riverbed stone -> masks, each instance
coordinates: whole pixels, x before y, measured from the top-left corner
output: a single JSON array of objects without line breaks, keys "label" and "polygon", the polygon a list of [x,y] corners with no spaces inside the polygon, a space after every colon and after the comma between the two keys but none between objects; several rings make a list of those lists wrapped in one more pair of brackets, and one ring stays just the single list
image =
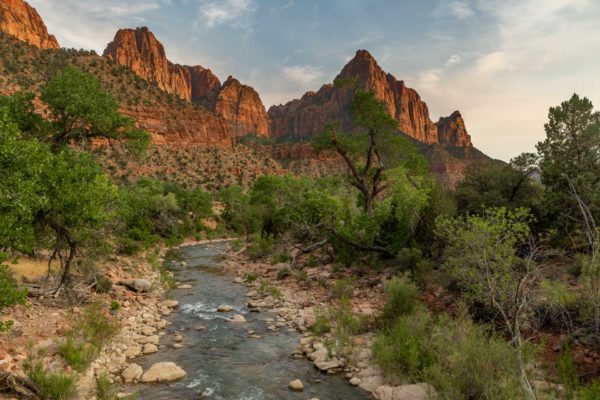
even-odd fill
[{"label": "riverbed stone", "polygon": [[150,344],[145,344],[142,350],[142,353],[145,354],[150,354],[158,352],[158,348],[155,344],[151,344],[149,343]]},{"label": "riverbed stone", "polygon": [[166,307],[169,308],[177,308],[179,304],[180,303],[176,300],[166,299],[168,300],[164,300],[162,304]]},{"label": "riverbed stone", "polygon": [[187,374],[183,369],[176,364],[172,362],[161,362],[153,364],[141,377],[141,382],[145,383],[162,382],[168,382],[177,380],[182,378],[186,376]]},{"label": "riverbed stone", "polygon": [[137,364],[133,363],[126,368],[122,371],[121,375],[125,383],[130,383],[139,380],[143,373],[143,371],[142,367]]},{"label": "riverbed stone", "polygon": [[431,385],[424,383],[417,383],[419,384],[404,385],[395,387],[384,385],[377,388],[374,393],[375,399],[380,400],[428,400],[437,398],[437,394],[435,390]]},{"label": "riverbed stone", "polygon": [[140,278],[136,279],[124,279],[119,281],[119,285],[120,284],[136,292],[141,293],[149,292],[152,287],[152,283],[148,280]]},{"label": "riverbed stone", "polygon": [[304,385],[302,381],[298,379],[289,382],[288,386],[291,390],[299,392],[302,392],[304,389]]},{"label": "riverbed stone", "polygon": [[359,386],[362,382],[360,378],[356,377],[352,377],[349,381],[350,385],[355,386]]},{"label": "riverbed stone", "polygon": [[245,323],[246,321],[245,317],[239,314],[235,314],[229,321],[233,323]]},{"label": "riverbed stone", "polygon": [[233,307],[232,307],[228,305],[220,305],[217,309],[218,312],[222,312],[224,313],[229,312],[233,310]]}]

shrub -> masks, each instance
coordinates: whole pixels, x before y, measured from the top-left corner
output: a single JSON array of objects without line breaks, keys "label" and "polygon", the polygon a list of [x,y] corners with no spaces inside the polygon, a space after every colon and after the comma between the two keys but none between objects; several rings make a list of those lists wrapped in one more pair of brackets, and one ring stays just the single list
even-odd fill
[{"label": "shrub", "polygon": [[267,235],[262,235],[258,236],[257,240],[252,245],[248,247],[247,251],[249,255],[252,259],[259,259],[264,257],[268,255],[271,251],[272,246],[274,241],[274,238],[272,234]]},{"label": "shrub", "polygon": [[284,263],[288,263],[292,261],[293,259],[293,257],[287,253],[283,252],[282,253],[276,254],[273,258],[271,262],[272,262],[272,264]]},{"label": "shrub", "polygon": [[441,398],[454,400],[465,399],[514,400],[526,398],[520,385],[517,356],[514,348],[502,338],[492,334],[486,326],[475,324],[463,313],[454,319],[444,314],[435,317],[422,308],[418,308],[415,312],[401,316],[389,327],[380,332],[373,348],[375,358],[386,374],[399,379],[414,382],[427,381],[435,387]]},{"label": "shrub", "polygon": [[281,290],[271,284],[267,281],[262,279],[258,288],[258,292],[262,294],[266,294],[270,295],[275,299],[281,299],[283,296]]},{"label": "shrub", "polygon": [[315,318],[315,324],[310,327],[310,331],[317,335],[322,335],[326,333],[330,332],[331,328],[329,318],[324,314],[320,312],[317,312]]},{"label": "shrub", "polygon": [[282,280],[291,276],[291,272],[288,267],[284,267],[277,272],[277,278],[281,280]]},{"label": "shrub", "polygon": [[62,373],[58,374],[53,374],[48,372],[44,369],[41,361],[37,360],[30,360],[24,363],[24,370],[29,379],[34,383],[42,399],[47,400],[65,400],[69,398],[75,393],[76,387],[74,376]]},{"label": "shrub", "polygon": [[533,301],[533,309],[537,320],[555,326],[562,326],[568,328],[572,327],[572,319],[576,316],[579,306],[579,300],[577,294],[569,289],[563,282],[555,280],[548,280],[546,279],[541,281]]},{"label": "shrub", "polygon": [[247,272],[246,277],[247,282],[251,283],[255,281],[256,281],[257,277],[258,276],[254,273],[248,273]]},{"label": "shrub", "polygon": [[98,353],[98,348],[88,343],[76,343],[74,337],[70,336],[58,346],[58,354],[76,371],[80,372],[86,369],[96,356]]},{"label": "shrub", "polygon": [[[4,308],[24,303],[27,295],[27,289],[19,289],[15,280],[11,272],[6,265],[2,264],[6,258],[0,252],[0,311]],[[0,332],[8,329],[13,325],[12,321],[4,322],[0,321]]]},{"label": "shrub", "polygon": [[336,280],[331,289],[332,294],[335,298],[342,299],[347,299],[351,297],[354,291],[355,279],[353,278],[346,278],[342,279]]},{"label": "shrub", "polygon": [[368,316],[356,315],[352,312],[351,304],[349,299],[345,297],[341,299],[339,306],[331,310],[331,319],[335,321],[335,326],[333,332],[337,347],[340,348],[350,345],[353,337],[365,331],[368,326]]},{"label": "shrub", "polygon": [[391,325],[399,317],[413,312],[419,301],[419,291],[415,284],[409,280],[407,276],[403,276],[394,278],[385,283],[385,290],[386,302],[383,309],[381,317],[384,326]]}]

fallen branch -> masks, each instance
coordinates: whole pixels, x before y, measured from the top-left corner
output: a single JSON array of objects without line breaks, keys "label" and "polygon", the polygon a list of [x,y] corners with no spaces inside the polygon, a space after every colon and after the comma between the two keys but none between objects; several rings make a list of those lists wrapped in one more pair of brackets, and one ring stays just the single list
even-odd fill
[{"label": "fallen branch", "polygon": [[297,258],[302,255],[307,254],[316,250],[322,247],[328,243],[328,239],[323,239],[323,240],[303,248],[299,246],[293,245],[293,247],[299,250],[299,252],[293,256],[292,262],[291,264],[292,268],[296,263]]},{"label": "fallen branch", "polygon": [[31,380],[25,377],[19,376],[9,372],[0,372],[0,393],[12,395],[17,395],[21,398],[35,400],[40,400],[41,398],[35,385]]}]

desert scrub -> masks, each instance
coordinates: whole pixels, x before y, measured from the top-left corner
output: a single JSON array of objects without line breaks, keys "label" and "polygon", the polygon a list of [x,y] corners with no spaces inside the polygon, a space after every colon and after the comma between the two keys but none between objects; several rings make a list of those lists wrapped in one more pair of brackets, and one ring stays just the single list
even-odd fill
[{"label": "desert scrub", "polygon": [[27,360],[24,364],[24,371],[27,376],[35,385],[40,395],[43,400],[65,400],[70,398],[75,393],[76,385],[75,379],[72,375],[63,373],[53,374],[55,373],[50,373],[44,369],[42,361],[35,359],[31,360]]},{"label": "desert scrub", "polygon": [[[7,258],[0,252],[0,311],[6,307],[11,307],[20,304],[24,304],[27,296],[27,290],[18,288],[17,283],[7,265],[2,264]],[[13,321],[10,320],[5,322],[0,321],[0,332],[7,330],[13,325]]]},{"label": "desert scrub", "polygon": [[383,325],[387,325],[391,324],[399,317],[413,312],[418,302],[419,296],[419,291],[416,285],[405,275],[393,278],[385,283],[385,296],[386,302],[383,309],[381,317]]},{"label": "desert scrub", "polygon": [[115,335],[118,329],[118,325],[112,317],[106,313],[102,306],[96,302],[85,307],[81,315],[79,315],[72,330],[68,334],[66,340],[58,344],[58,352],[63,358],[74,370],[79,371],[85,370],[110,338]]},{"label": "desert scrub", "polygon": [[335,282],[331,288],[332,296],[338,299],[350,298],[353,294],[355,282],[356,282],[355,278],[343,278],[345,279],[340,279]]},{"label": "desert scrub", "polygon": [[320,310],[317,310],[315,317],[315,323],[309,328],[311,332],[316,335],[321,336],[325,334],[330,332],[331,326],[328,316]]},{"label": "desert scrub", "polygon": [[335,347],[342,352],[344,348],[351,345],[353,337],[366,331],[369,325],[369,317],[365,315],[357,315],[353,313],[351,304],[349,298],[342,298],[339,305],[330,311],[330,319],[334,321],[333,338],[335,342]]},{"label": "desert scrub", "polygon": [[263,295],[269,295],[273,297],[274,299],[279,300],[283,298],[283,295],[280,289],[279,289],[266,280],[261,280],[259,285],[257,289],[258,292]]},{"label": "desert scrub", "polygon": [[520,385],[517,357],[515,350],[508,342],[492,333],[487,326],[474,324],[463,312],[456,319],[444,314],[434,316],[422,307],[418,307],[413,313],[400,316],[389,326],[380,331],[373,347],[373,351],[375,358],[387,376],[400,382],[428,382],[434,386],[442,399],[464,399],[514,400],[526,398]]},{"label": "desert scrub", "polygon": [[273,235],[259,235],[254,243],[248,247],[247,252],[250,257],[255,260],[265,257],[270,254],[274,241]]}]

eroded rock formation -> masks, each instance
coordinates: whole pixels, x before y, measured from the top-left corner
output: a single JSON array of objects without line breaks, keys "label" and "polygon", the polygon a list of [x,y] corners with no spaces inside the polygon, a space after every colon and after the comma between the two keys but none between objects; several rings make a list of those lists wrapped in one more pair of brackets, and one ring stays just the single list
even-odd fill
[{"label": "eroded rock formation", "polygon": [[[428,108],[415,90],[407,87],[403,81],[399,81],[392,75],[385,72],[377,63],[370,53],[364,50],[359,50],[354,57],[342,70],[335,80],[355,81],[362,89],[373,91],[379,99],[383,101],[388,112],[398,123],[398,129],[421,142],[429,144],[436,143],[455,146],[470,147],[471,143],[460,114],[442,120],[443,130],[439,130],[437,125],[431,121]],[[271,107],[268,113],[271,119],[271,136],[278,137],[289,135],[302,136],[313,136],[321,133],[324,125],[329,122],[340,122],[347,129],[351,129],[351,117],[347,111],[352,101],[353,91],[348,85],[344,86],[326,84],[317,92],[308,92],[302,98],[283,105]],[[461,129],[452,131],[460,125]]]},{"label": "eroded rock formation", "polygon": [[23,0],[2,0],[0,3],[0,30],[5,32],[23,41],[42,49],[58,49],[59,45],[55,37],[49,34],[45,24],[35,9]]}]

